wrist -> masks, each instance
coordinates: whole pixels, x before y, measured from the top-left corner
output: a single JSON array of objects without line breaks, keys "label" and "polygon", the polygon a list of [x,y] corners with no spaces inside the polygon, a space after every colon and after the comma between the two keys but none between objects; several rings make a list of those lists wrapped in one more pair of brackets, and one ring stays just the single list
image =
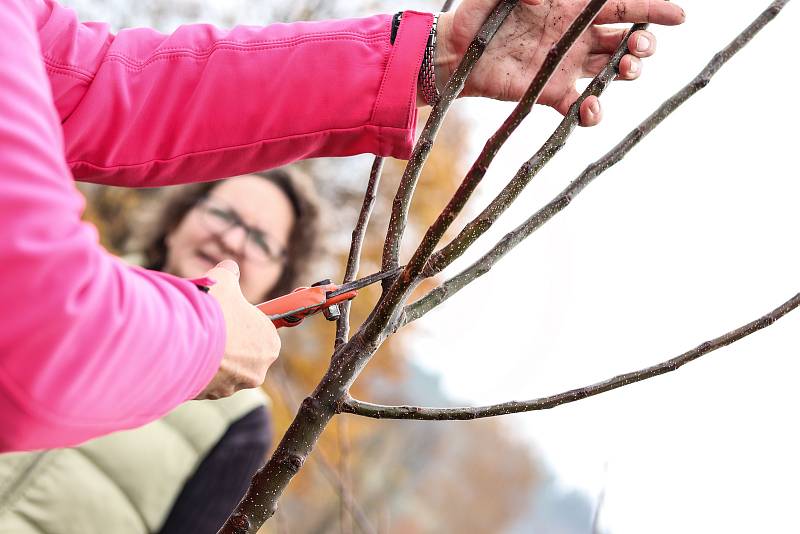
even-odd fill
[{"label": "wrist", "polygon": [[[444,88],[452,73],[456,67],[461,58],[451,53],[447,40],[449,39],[452,13],[440,13],[435,15],[423,56],[423,60],[421,64],[418,77],[416,102],[418,107],[435,104]],[[402,14],[398,14],[393,18],[392,37],[396,33]]]},{"label": "wrist", "polygon": [[437,27],[437,37],[434,64],[434,68],[436,76],[436,84],[439,91],[443,91],[447,82],[452,75],[460,61],[461,57],[453,53],[451,45],[449,47],[450,40],[453,12],[443,12],[439,17]]},{"label": "wrist", "polygon": [[[416,103],[418,107],[434,104],[460,60],[460,56],[450,52],[451,48],[448,44],[452,14],[448,13],[435,14],[423,55],[423,59],[418,73]],[[403,19],[403,12],[398,12],[392,17],[390,43],[394,43]]]}]

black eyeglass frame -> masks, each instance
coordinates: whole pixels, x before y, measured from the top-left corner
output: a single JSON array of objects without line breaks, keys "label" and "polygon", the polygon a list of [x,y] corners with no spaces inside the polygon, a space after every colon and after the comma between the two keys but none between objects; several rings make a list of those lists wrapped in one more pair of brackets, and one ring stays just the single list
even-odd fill
[{"label": "black eyeglass frame", "polygon": [[[201,220],[208,231],[220,237],[236,227],[240,227],[246,232],[244,252],[245,257],[264,264],[273,263],[283,264],[288,256],[285,248],[274,244],[274,239],[271,239],[270,234],[262,229],[245,222],[237,210],[226,201],[209,195],[201,198],[196,207],[201,213]],[[263,257],[253,257],[247,254],[247,243],[250,243],[262,252]],[[207,219],[213,217],[227,226],[217,226]]]}]

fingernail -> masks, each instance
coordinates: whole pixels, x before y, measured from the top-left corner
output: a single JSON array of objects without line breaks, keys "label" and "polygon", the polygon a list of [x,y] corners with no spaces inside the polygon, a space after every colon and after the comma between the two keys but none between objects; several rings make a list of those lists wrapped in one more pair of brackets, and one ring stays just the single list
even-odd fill
[{"label": "fingernail", "polygon": [[643,36],[639,36],[636,43],[636,50],[639,52],[645,52],[649,50],[651,46],[651,42],[647,37]]},{"label": "fingernail", "polygon": [[588,107],[589,107],[589,111],[594,115],[599,115],[600,113],[600,107],[599,102],[598,100],[594,100],[592,101],[591,101]]},{"label": "fingernail", "polygon": [[640,69],[640,65],[638,61],[633,60],[630,62],[629,73],[630,74],[634,74],[638,73]]}]

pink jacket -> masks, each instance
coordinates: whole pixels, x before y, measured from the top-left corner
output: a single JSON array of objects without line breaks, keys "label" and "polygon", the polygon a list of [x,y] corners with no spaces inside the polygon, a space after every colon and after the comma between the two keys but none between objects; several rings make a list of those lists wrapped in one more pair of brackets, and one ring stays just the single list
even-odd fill
[{"label": "pink jacket", "polygon": [[74,13],[51,0],[1,0],[0,5],[0,439],[0,451],[66,446],[109,432],[142,425],[198,394],[218,369],[226,338],[221,313],[214,300],[187,282],[165,274],[128,267],[99,247],[95,228],[79,220],[84,206],[72,178],[126,186],[155,186],[231,176],[311,157],[342,156],[365,152],[408,158],[416,120],[416,78],[431,23],[430,14],[406,12],[394,45],[390,44],[390,17],[235,28],[226,32],[207,25],[184,26],[168,37],[148,29],[124,30],[113,36],[103,24],[79,24]]}]

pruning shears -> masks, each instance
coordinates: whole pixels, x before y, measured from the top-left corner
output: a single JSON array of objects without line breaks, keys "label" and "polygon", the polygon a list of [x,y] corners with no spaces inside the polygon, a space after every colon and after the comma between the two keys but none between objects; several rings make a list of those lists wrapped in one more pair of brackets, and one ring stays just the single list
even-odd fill
[{"label": "pruning shears", "polygon": [[[400,266],[389,270],[375,273],[351,282],[340,284],[335,284],[328,279],[317,282],[308,287],[300,287],[288,294],[256,305],[256,307],[272,321],[276,328],[297,326],[307,317],[322,312],[327,320],[332,321],[337,319],[341,314],[338,304],[356,298],[358,290],[377,282],[399,274],[404,267]],[[208,277],[190,279],[201,291],[206,292],[215,282]]]},{"label": "pruning shears", "polygon": [[332,321],[338,319],[341,314],[339,303],[351,300],[356,297],[358,290],[377,282],[401,273],[402,267],[398,267],[387,271],[378,272],[354,281],[342,284],[335,284],[328,279],[317,282],[308,287],[300,287],[288,294],[262,303],[255,306],[272,320],[276,328],[297,326],[307,317],[322,312],[327,320]]}]

